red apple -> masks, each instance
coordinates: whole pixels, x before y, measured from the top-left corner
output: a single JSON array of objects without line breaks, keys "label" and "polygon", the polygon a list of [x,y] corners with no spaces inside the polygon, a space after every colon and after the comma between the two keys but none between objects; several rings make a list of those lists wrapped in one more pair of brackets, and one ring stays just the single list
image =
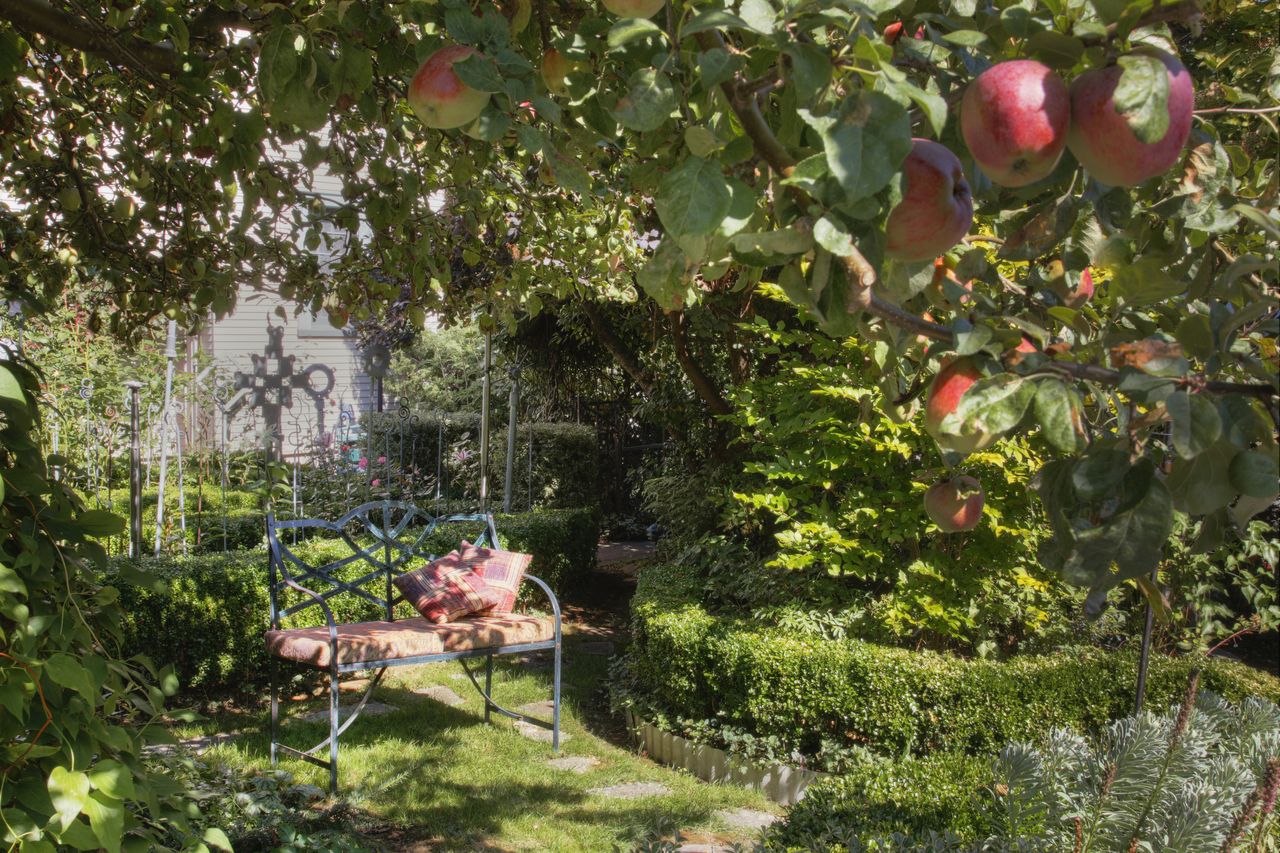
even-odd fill
[{"label": "red apple", "polygon": [[546,51],[541,64],[541,76],[549,92],[556,96],[568,95],[567,76],[572,69],[572,65],[566,57],[557,50],[553,48]]},{"label": "red apple", "polygon": [[1077,308],[1088,302],[1095,293],[1095,287],[1090,270],[1086,268],[1081,274],[1079,284],[1076,289],[1067,294],[1063,300],[1066,307]]},{"label": "red apple", "polygon": [[928,290],[928,297],[931,303],[953,311],[972,301],[972,296],[965,294],[960,295],[957,300],[953,302],[946,285],[947,281],[971,294],[973,286],[973,281],[961,281],[954,273],[955,263],[946,256],[941,256],[935,260],[934,271]]},{"label": "red apple", "polygon": [[451,45],[437,50],[421,66],[409,85],[409,105],[426,127],[442,129],[461,127],[476,119],[489,101],[490,95],[471,88],[461,81],[453,70],[453,64],[479,52],[473,48],[461,45]]},{"label": "red apple", "polygon": [[973,205],[971,193],[960,162],[950,150],[936,142],[917,138],[913,140],[913,147],[903,164],[904,177],[903,198],[891,211],[886,222],[886,257],[904,261],[922,261],[936,258],[960,241],[968,231],[973,219]]},{"label": "red apple", "polygon": [[604,7],[614,15],[624,18],[650,18],[665,6],[665,0],[601,0]]},{"label": "red apple", "polygon": [[972,425],[965,427],[959,432],[946,431],[943,427],[944,420],[957,409],[963,396],[982,376],[973,360],[967,357],[960,357],[945,361],[931,384],[925,409],[925,428],[943,450],[967,454],[986,448],[995,442],[999,435]]},{"label": "red apple", "polygon": [[1146,51],[1162,61],[1168,75],[1169,89],[1167,106],[1169,122],[1165,135],[1155,142],[1144,143],[1131,130],[1124,115],[1117,111],[1113,96],[1122,74],[1122,68],[1117,65],[1091,70],[1079,76],[1071,86],[1071,125],[1067,141],[1068,147],[1090,175],[1101,183],[1111,186],[1135,186],[1170,169],[1179,160],[1191,128],[1194,99],[1193,81],[1185,68],[1176,58],[1159,51]]},{"label": "red apple", "polygon": [[1046,66],[1033,60],[1016,60],[997,64],[980,74],[966,89],[960,111],[962,133],[973,157],[992,181],[1003,186],[1020,187],[1042,179],[1053,171],[1065,147],[1070,119],[1070,98],[1066,85],[1058,75]]},{"label": "red apple", "polygon": [[950,533],[972,530],[980,522],[984,503],[984,495],[980,482],[973,477],[961,475],[935,484],[926,491],[924,505],[927,514],[942,531]]}]

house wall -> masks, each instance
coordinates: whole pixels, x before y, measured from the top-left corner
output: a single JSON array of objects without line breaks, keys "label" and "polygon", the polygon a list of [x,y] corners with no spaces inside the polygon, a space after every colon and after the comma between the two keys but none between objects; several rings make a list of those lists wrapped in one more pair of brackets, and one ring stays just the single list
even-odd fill
[{"label": "house wall", "polygon": [[[302,373],[313,366],[325,368],[332,377],[332,387],[318,399],[301,390],[302,379],[295,381],[291,407],[282,410],[281,419],[284,452],[288,456],[312,451],[339,427],[343,409],[357,417],[376,408],[376,388],[364,369],[358,342],[352,337],[332,328],[326,317],[294,316],[289,305],[282,319],[274,310],[282,303],[279,297],[242,286],[233,313],[210,324],[202,342],[207,359],[226,380],[238,373],[253,374],[252,354],[262,355],[268,343],[268,326],[283,327],[282,348],[284,356],[295,356],[294,374]],[[247,401],[232,414],[228,427],[228,445],[242,447],[261,446],[264,415]],[[330,383],[325,370],[314,370],[306,375],[312,388],[321,393]]]}]

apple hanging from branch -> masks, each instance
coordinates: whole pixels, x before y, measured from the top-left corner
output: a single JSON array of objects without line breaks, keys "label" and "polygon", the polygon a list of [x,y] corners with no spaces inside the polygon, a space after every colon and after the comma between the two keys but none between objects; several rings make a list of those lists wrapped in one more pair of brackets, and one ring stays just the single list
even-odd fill
[{"label": "apple hanging from branch", "polygon": [[1032,60],[1015,60],[997,64],[983,72],[968,86],[962,99],[960,115],[962,135],[975,160],[993,182],[1007,187],[1021,187],[1045,178],[1054,170],[1066,145],[1070,118],[1070,96],[1064,81],[1047,66]]},{"label": "apple hanging from branch", "polygon": [[437,129],[449,129],[464,126],[477,118],[489,101],[490,94],[475,89],[462,82],[453,69],[453,64],[474,55],[482,55],[472,47],[461,45],[451,45],[439,49],[424,61],[410,83],[408,97],[409,105],[425,126]]},{"label": "apple hanging from branch", "polygon": [[971,192],[959,159],[946,147],[933,141],[916,138],[911,151],[903,163],[904,186],[902,199],[891,211],[886,222],[886,256],[907,262],[932,260],[958,243],[967,233],[973,221],[973,202]]},{"label": "apple hanging from branch", "polygon": [[968,531],[977,526],[981,519],[985,498],[981,483],[971,476],[959,475],[938,482],[927,490],[924,499],[924,507],[929,518],[943,531],[949,533]]}]

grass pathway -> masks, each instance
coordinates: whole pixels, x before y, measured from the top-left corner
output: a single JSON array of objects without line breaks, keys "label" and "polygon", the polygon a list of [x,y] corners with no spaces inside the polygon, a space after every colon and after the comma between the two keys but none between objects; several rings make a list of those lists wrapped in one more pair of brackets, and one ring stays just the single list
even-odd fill
[{"label": "grass pathway", "polygon": [[[456,663],[391,669],[372,698],[390,709],[376,716],[363,715],[341,738],[340,781],[342,798],[387,827],[368,841],[389,851],[623,851],[657,828],[678,829],[700,849],[719,849],[754,838],[755,832],[737,825],[733,811],[778,812],[760,794],[741,788],[703,783],[685,772],[663,767],[618,744],[621,725],[605,710],[604,684],[608,668],[608,642],[624,639],[607,614],[616,612],[619,576],[606,568],[593,579],[599,595],[571,604],[565,630],[562,725],[561,757],[583,759],[571,768],[553,765],[549,745],[522,735],[511,721],[496,715],[491,725],[483,721],[483,702]],[[227,711],[175,732],[184,738],[234,731],[241,736],[213,744],[204,755],[216,761],[241,768],[268,768],[265,711]],[[509,709],[547,700],[550,694],[550,671],[544,659],[506,657],[494,661],[494,699]],[[287,702],[283,711],[286,743],[303,749],[325,738],[328,724],[301,722],[300,717],[328,706],[325,699]],[[326,772],[301,761],[280,762],[300,782],[325,786]],[[598,790],[625,785],[634,798],[613,798]],[[359,693],[349,693],[344,701],[354,702]]]}]

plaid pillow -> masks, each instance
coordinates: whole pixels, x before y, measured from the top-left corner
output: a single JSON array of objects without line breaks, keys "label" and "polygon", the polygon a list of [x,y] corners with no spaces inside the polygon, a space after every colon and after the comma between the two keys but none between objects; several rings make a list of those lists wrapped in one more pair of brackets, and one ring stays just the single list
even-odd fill
[{"label": "plaid pillow", "polygon": [[533,558],[528,554],[479,547],[463,541],[460,552],[461,561],[482,577],[486,584],[497,593],[499,601],[489,612],[496,614],[511,613],[514,607],[522,579]]},{"label": "plaid pillow", "polygon": [[428,621],[438,624],[456,620],[498,606],[503,599],[500,592],[490,587],[479,573],[473,572],[470,566],[462,560],[458,552],[454,551],[422,568],[396,577],[393,582],[403,595]]}]

